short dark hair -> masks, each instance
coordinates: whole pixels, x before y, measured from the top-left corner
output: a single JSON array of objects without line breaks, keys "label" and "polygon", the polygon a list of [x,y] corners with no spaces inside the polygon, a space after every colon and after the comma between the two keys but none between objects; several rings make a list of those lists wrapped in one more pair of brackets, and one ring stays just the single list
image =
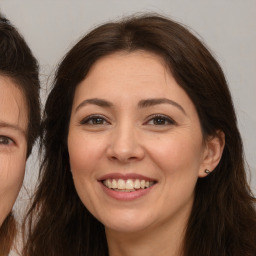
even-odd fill
[{"label": "short dark hair", "polygon": [[1,14],[0,19],[0,75],[6,76],[12,79],[22,92],[27,106],[28,112],[28,118],[27,141],[28,145],[27,156],[29,156],[31,152],[34,143],[39,134],[40,128],[40,107],[39,92],[40,88],[39,75],[39,68],[38,63],[24,39],[14,26],[5,18]]},{"label": "short dark hair", "polygon": [[[40,109],[39,92],[40,88],[39,77],[38,64],[30,49],[23,38],[12,24],[0,13],[0,76],[5,76],[11,79],[20,90],[24,97],[28,112],[27,142],[27,158],[30,154],[34,143],[39,134],[40,128]],[[0,255],[8,255],[10,249],[16,234],[16,227],[15,220],[11,212],[0,228]]]},{"label": "short dark hair", "polygon": [[[77,85],[86,77],[90,69],[96,61],[103,57],[118,51],[132,52],[138,50],[143,50],[155,53],[162,57],[179,85],[183,88],[195,105],[199,116],[204,138],[215,134],[219,131],[224,132],[226,145],[220,163],[207,178],[199,179],[196,185],[194,205],[186,230],[184,245],[184,256],[194,256],[203,255],[212,256],[221,255],[225,256],[254,255],[256,248],[256,216],[254,206],[255,200],[247,183],[243,155],[243,146],[229,89],[221,68],[208,49],[182,25],[167,18],[156,15],[144,15],[130,17],[117,22],[112,22],[99,26],[83,37],[67,54],[59,65],[53,86],[46,103],[43,123],[44,135],[42,139],[42,145],[45,153],[40,174],[40,184],[34,199],[33,205],[28,215],[28,219],[33,226],[30,230],[28,241],[24,250],[26,256],[55,255],[107,255],[107,245],[103,225],[94,218],[83,205],[77,195],[70,170],[67,137],[73,99]],[[32,217],[36,217],[34,224]]]}]

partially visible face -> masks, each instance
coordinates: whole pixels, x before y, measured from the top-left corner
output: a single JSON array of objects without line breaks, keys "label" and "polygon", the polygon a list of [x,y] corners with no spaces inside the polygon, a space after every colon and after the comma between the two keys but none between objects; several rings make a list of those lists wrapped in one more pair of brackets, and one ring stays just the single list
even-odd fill
[{"label": "partially visible face", "polygon": [[185,222],[190,213],[193,202],[195,184],[202,169],[205,150],[198,115],[192,102],[183,89],[178,85],[161,58],[148,52],[139,51],[131,53],[116,53],[105,57],[97,61],[91,69],[88,75],[78,86],[76,90],[73,103],[68,136],[68,147],[72,174],[77,192],[82,202],[95,217],[105,225],[106,229],[124,232],[134,232],[142,230],[153,230],[163,225],[167,226],[176,223]]},{"label": "partially visible face", "polygon": [[6,77],[0,75],[0,149],[0,227],[4,220],[11,210],[16,199],[22,184],[24,175],[26,159],[27,143],[26,137],[27,123],[27,109],[23,95],[13,81]]}]

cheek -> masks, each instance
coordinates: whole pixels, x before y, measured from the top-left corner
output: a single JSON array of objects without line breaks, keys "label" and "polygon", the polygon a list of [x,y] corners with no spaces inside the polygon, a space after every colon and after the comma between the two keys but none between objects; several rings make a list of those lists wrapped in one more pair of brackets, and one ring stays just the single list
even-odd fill
[{"label": "cheek", "polygon": [[0,208],[0,214],[1,219],[4,219],[11,210],[19,192],[23,181],[25,171],[25,167],[26,157],[18,157],[0,156],[0,203],[1,201]]},{"label": "cheek", "polygon": [[25,155],[23,156],[7,156],[1,157],[0,155],[0,177],[1,185],[2,183],[1,189],[4,187],[15,189],[16,186],[20,186],[22,183],[25,171],[26,158]]},{"label": "cheek", "polygon": [[95,212],[94,205],[94,201],[97,201],[97,197],[94,192],[94,186],[97,182],[94,176],[96,172],[98,165],[102,158],[102,155],[104,151],[102,143],[102,140],[100,141],[95,140],[92,136],[85,136],[83,133],[70,131],[68,138],[68,147],[70,163],[71,170],[75,187],[78,195],[83,204],[87,207],[90,212]]},{"label": "cheek", "polygon": [[84,174],[89,173],[94,170],[95,165],[97,165],[97,164],[101,158],[104,151],[104,148],[102,140],[92,138],[91,136],[86,136],[82,133],[80,133],[70,132],[68,138],[68,147],[70,162],[71,169],[73,174]]},{"label": "cheek", "polygon": [[198,170],[199,170],[202,158],[202,154],[203,150],[200,139],[197,139],[195,144],[195,139],[189,136],[185,136],[181,134],[177,134],[174,136],[170,136],[170,138],[157,141],[159,142],[158,146],[156,147],[151,146],[149,152],[152,158],[154,158],[154,162],[165,172],[171,175],[171,174],[176,175],[174,174],[182,175],[182,173],[186,173],[191,172],[197,175]]},{"label": "cheek", "polygon": [[158,147],[151,146],[149,150],[152,161],[155,165],[155,169],[159,170],[161,186],[159,186],[161,190],[161,199],[159,202],[166,211],[166,215],[169,211],[173,213],[178,212],[186,207],[191,207],[193,200],[195,186],[198,178],[198,170],[199,172],[202,156],[202,149],[200,139],[196,143],[187,136],[179,137],[175,135],[175,139],[168,139],[158,142],[160,143]]}]

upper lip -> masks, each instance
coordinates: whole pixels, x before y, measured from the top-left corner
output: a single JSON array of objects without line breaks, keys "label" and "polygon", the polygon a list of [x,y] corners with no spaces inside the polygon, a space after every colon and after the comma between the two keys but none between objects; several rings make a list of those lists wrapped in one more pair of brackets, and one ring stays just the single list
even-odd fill
[{"label": "upper lip", "polygon": [[119,173],[111,173],[104,175],[99,178],[98,181],[103,181],[107,179],[124,179],[122,180],[135,179],[133,180],[137,179],[141,180],[152,181],[156,182],[156,180],[150,177],[149,177],[142,175],[134,173],[129,173],[125,174]]}]

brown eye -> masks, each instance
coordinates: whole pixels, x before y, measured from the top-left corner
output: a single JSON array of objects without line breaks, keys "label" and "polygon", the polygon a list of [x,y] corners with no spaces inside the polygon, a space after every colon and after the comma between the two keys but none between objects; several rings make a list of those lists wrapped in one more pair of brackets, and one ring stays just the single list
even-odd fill
[{"label": "brown eye", "polygon": [[156,117],[158,118],[154,118],[153,121],[154,125],[164,125],[168,123],[166,119],[161,117]]},{"label": "brown eye", "polygon": [[4,136],[0,136],[0,145],[9,145],[13,143],[14,143],[14,141],[8,137]]},{"label": "brown eye", "polygon": [[170,118],[166,116],[162,115],[155,115],[155,116],[147,121],[147,124],[152,125],[160,126],[167,125],[171,125],[176,123]]},{"label": "brown eye", "polygon": [[80,122],[80,124],[85,125],[102,125],[109,124],[109,122],[102,116],[90,116],[88,117],[87,117]]},{"label": "brown eye", "polygon": [[90,123],[96,125],[104,124],[104,119],[102,118],[91,118]]}]

